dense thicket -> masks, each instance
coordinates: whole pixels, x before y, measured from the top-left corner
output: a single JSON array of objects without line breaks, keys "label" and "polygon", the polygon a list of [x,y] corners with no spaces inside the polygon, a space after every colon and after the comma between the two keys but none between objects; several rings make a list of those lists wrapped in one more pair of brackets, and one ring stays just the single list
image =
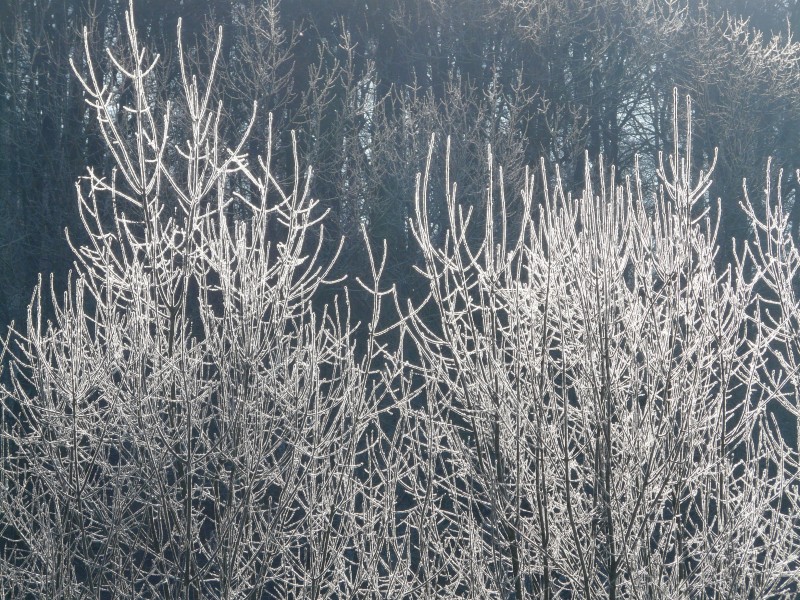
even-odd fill
[{"label": "dense thicket", "polygon": [[[0,596],[12,598],[660,598],[795,598],[800,580],[800,461],[796,434],[800,417],[800,316],[795,176],[777,174],[791,161],[798,51],[788,36],[793,6],[741,3],[742,21],[729,2],[556,1],[188,4],[142,3],[135,19],[115,2],[4,5],[2,129],[13,150],[3,155],[5,311],[26,317],[1,341]],[[55,280],[23,288],[37,270],[56,273]],[[740,180],[765,181],[764,192],[747,193]]]},{"label": "dense thicket", "polygon": [[[167,96],[178,84],[175,43],[177,17],[182,16],[185,44],[198,48],[194,60],[207,64],[211,21],[224,29],[218,94],[226,100],[226,121],[233,130],[247,122],[253,100],[260,102],[250,147],[264,147],[267,113],[272,111],[279,137],[274,156],[276,172],[288,173],[292,164],[288,132],[297,129],[301,159],[315,168],[312,193],[331,213],[329,227],[352,240],[364,223],[372,240],[387,239],[391,251],[386,276],[410,292],[416,284],[408,271],[418,257],[406,226],[413,190],[413,174],[421,168],[431,133],[452,137],[451,162],[461,175],[461,199],[479,205],[486,163],[485,146],[491,144],[509,191],[520,189],[525,165],[538,165],[541,157],[560,166],[567,185],[583,185],[584,151],[594,164],[602,152],[608,164],[629,168],[638,152],[646,185],[653,182],[658,149],[671,146],[670,107],[673,86],[694,98],[696,169],[709,165],[717,146],[720,153],[708,200],[723,199],[720,264],[730,261],[730,239],[746,237],[747,225],[738,209],[742,178],[760,182],[768,155],[776,166],[795,166],[798,125],[798,48],[787,35],[797,27],[800,9],[794,0],[657,0],[522,0],[314,1],[194,0],[180,3],[143,0],[137,6],[140,31],[161,56],[157,86]],[[87,26],[95,51],[119,38],[125,5],[119,0],[60,0],[56,2],[5,0],[0,4],[0,228],[0,322],[22,317],[38,272],[65,274],[72,263],[63,228],[80,235],[72,185],[86,161],[98,168],[110,162],[68,60],[82,57],[81,29]],[[364,255],[355,244],[348,244],[339,263],[341,272],[366,274]],[[131,91],[110,80],[117,102],[123,104]],[[440,199],[432,199],[433,219],[444,218]],[[794,176],[786,176],[783,185],[794,192]],[[800,218],[792,211],[792,228],[796,233]],[[520,198],[510,192],[512,211]]]}]

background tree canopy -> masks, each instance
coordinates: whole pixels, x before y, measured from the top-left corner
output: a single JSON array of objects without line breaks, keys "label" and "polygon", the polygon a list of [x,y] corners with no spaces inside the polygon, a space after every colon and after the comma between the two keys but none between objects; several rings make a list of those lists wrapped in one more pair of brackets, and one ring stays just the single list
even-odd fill
[{"label": "background tree canopy", "polygon": [[[160,56],[158,85],[166,98],[179,83],[175,39],[178,16],[183,18],[183,37],[199,67],[208,62],[217,24],[224,30],[218,93],[224,98],[229,128],[243,128],[255,100],[259,107],[250,143],[253,150],[264,147],[267,114],[273,112],[278,139],[272,169],[285,175],[292,170],[289,131],[297,130],[302,164],[315,166],[312,193],[331,214],[327,226],[352,241],[364,224],[372,240],[388,240],[387,277],[412,296],[419,284],[408,267],[419,259],[408,228],[416,173],[423,168],[430,134],[452,138],[451,164],[459,179],[461,201],[480,205],[486,170],[486,146],[491,144],[496,164],[503,164],[511,211],[518,205],[525,165],[558,164],[567,189],[584,185],[584,151],[593,164],[602,153],[606,162],[627,170],[639,154],[645,184],[653,184],[658,149],[670,148],[672,88],[694,98],[694,166],[707,169],[718,146],[720,154],[707,201],[714,212],[718,196],[723,201],[718,265],[730,262],[731,239],[747,238],[749,228],[739,209],[743,177],[759,190],[768,156],[789,174],[800,163],[796,143],[800,118],[800,48],[789,36],[800,24],[800,4],[795,0],[370,0],[204,0],[164,1],[141,0],[136,7],[140,34]],[[120,0],[1,1],[0,12],[0,323],[23,318],[38,272],[64,277],[73,262],[63,230],[81,236],[73,185],[86,163],[100,169],[111,164],[69,62],[83,71],[81,31],[86,26],[98,60],[107,60],[101,49],[120,37],[125,3]],[[337,268],[354,276],[367,274],[367,261],[358,243],[347,244]],[[795,237],[800,227],[800,205],[794,204],[796,178],[787,175],[782,183]],[[121,106],[131,93],[119,82],[107,81]],[[431,198],[432,219],[444,219],[442,198]]]}]

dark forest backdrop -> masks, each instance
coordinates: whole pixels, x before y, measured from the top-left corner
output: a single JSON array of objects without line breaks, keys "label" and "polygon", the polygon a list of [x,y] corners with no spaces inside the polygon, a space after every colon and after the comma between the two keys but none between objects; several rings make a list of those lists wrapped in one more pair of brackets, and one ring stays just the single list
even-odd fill
[{"label": "dark forest backdrop", "polygon": [[[567,190],[583,187],[584,150],[595,163],[599,154],[627,171],[639,153],[644,180],[652,182],[658,149],[670,148],[672,89],[693,96],[695,168],[707,167],[717,146],[720,150],[709,200],[723,199],[719,264],[730,261],[730,239],[746,237],[748,225],[738,207],[745,177],[755,191],[761,190],[768,155],[789,174],[800,162],[796,141],[800,119],[800,49],[788,35],[800,26],[800,4],[794,0],[342,0],[141,0],[136,7],[141,38],[161,55],[159,81],[164,97],[172,96],[179,80],[175,49],[176,23],[182,15],[184,44],[197,47],[193,60],[208,62],[216,25],[223,27],[222,67],[215,91],[224,96],[228,127],[242,129],[256,100],[260,106],[250,143],[254,151],[265,147],[267,114],[273,112],[279,138],[273,170],[291,172],[290,130],[297,130],[302,164],[315,167],[312,194],[332,213],[326,226],[349,240],[337,267],[352,276],[366,273],[367,263],[358,232],[363,223],[372,239],[389,241],[387,276],[411,294],[416,284],[409,266],[419,260],[406,223],[412,206],[415,173],[422,169],[431,133],[452,138],[452,168],[459,181],[461,201],[479,203],[485,179],[487,143],[492,146],[496,164],[504,165],[509,198],[518,198],[526,165],[560,163]],[[80,235],[73,184],[89,164],[103,171],[111,162],[69,63],[85,73],[81,32],[85,26],[98,60],[107,59],[101,49],[118,41],[126,2],[119,0],[1,0],[0,15],[0,323],[23,318],[38,272],[65,278],[73,259],[63,230]],[[800,205],[793,202],[796,180],[788,174],[782,181],[795,235],[800,227]],[[120,86],[117,97],[122,105],[130,91]],[[432,214],[444,215],[433,198]]]}]

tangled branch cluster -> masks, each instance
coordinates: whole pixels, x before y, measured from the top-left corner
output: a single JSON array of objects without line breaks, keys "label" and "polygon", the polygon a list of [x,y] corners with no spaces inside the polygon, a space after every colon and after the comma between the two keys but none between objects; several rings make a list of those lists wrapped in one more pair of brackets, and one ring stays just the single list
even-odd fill
[{"label": "tangled branch cluster", "polygon": [[[288,182],[273,174],[271,152],[256,160],[244,151],[250,127],[232,147],[222,143],[221,110],[210,105],[216,58],[204,83],[182,66],[183,105],[157,104],[149,82],[155,62],[140,45],[131,13],[127,14],[127,50],[111,80],[95,72],[87,45],[88,77],[82,80],[116,168],[105,175],[90,170],[77,187],[88,244],[75,246],[77,269],[65,294],[43,307],[44,285],[36,288],[25,329],[11,331],[5,345],[7,374],[2,437],[0,594],[6,598],[729,598],[794,597],[798,590],[798,450],[789,422],[800,422],[798,368],[800,315],[794,282],[800,262],[779,197],[761,217],[748,202],[755,239],[722,277],[715,272],[716,237],[708,209],[709,172],[692,182],[690,128],[681,137],[675,112],[675,149],[659,170],[661,194],[646,202],[637,181],[599,167],[599,190],[588,175],[580,198],[566,196],[560,181],[528,175],[519,216],[511,218],[500,186],[490,180],[481,219],[460,204],[447,167],[447,231],[434,231],[428,221],[428,171],[418,178],[412,233],[418,243],[428,289],[422,302],[404,301],[382,282],[382,259],[368,246],[373,281],[357,281],[373,298],[371,322],[353,322],[347,290],[323,307],[314,302],[332,267],[321,258],[324,224],[298,164]],[[125,80],[130,101],[119,105],[112,99],[113,78]]]}]

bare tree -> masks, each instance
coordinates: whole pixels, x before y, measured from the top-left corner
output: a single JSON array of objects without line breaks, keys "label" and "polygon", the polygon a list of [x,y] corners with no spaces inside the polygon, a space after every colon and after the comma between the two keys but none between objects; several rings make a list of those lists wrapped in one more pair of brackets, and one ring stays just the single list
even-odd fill
[{"label": "bare tree", "polygon": [[[53,321],[43,322],[46,286],[38,285],[29,308],[27,328],[13,333],[6,347],[11,354],[0,498],[6,543],[0,574],[3,597],[91,598],[317,598],[378,592],[394,585],[383,559],[389,537],[384,503],[395,490],[376,416],[385,379],[372,360],[382,352],[373,336],[357,351],[347,295],[315,312],[310,302],[332,268],[318,257],[324,238],[323,219],[297,163],[291,188],[283,189],[271,173],[270,145],[262,158],[244,154],[248,132],[228,146],[220,131],[222,108],[210,104],[217,57],[206,75],[189,72],[180,44],[183,106],[155,103],[152,79],[156,59],[139,42],[131,11],[126,14],[126,50],[110,75],[97,73],[86,45],[88,70],[82,81],[116,167],[111,173],[90,172],[77,184],[81,216],[90,243],[74,248],[78,261],[63,298],[52,290]],[[128,89],[131,101],[118,107],[119,89]],[[380,315],[380,295],[376,295],[373,328]],[[381,272],[373,260],[374,288]]]},{"label": "bare tree", "polygon": [[427,304],[410,308],[409,323],[422,357],[418,367],[428,395],[418,420],[427,427],[416,452],[431,458],[418,468],[427,485],[420,535],[453,586],[443,594],[468,597],[713,598],[792,597],[796,590],[795,563],[800,541],[792,513],[779,510],[789,480],[786,462],[792,451],[763,436],[767,398],[755,384],[762,353],[747,337],[754,282],[740,261],[721,278],[714,274],[715,228],[705,211],[696,214],[711,181],[708,173],[691,183],[691,127],[683,137],[687,150],[681,154],[676,124],[674,153],[660,169],[661,191],[649,204],[642,196],[638,178],[615,186],[615,174],[598,165],[601,190],[595,191],[588,176],[580,198],[567,197],[560,183],[543,191],[546,201],[539,222],[532,220],[533,176],[522,194],[526,205],[520,235],[511,237],[505,197],[493,198],[494,183],[489,181],[485,235],[480,245],[470,245],[465,234],[473,214],[457,203],[456,184],[447,184],[446,197],[449,225],[443,245],[435,245],[427,218],[428,186],[424,176],[418,183],[414,232],[425,258],[423,271],[431,286]]}]

